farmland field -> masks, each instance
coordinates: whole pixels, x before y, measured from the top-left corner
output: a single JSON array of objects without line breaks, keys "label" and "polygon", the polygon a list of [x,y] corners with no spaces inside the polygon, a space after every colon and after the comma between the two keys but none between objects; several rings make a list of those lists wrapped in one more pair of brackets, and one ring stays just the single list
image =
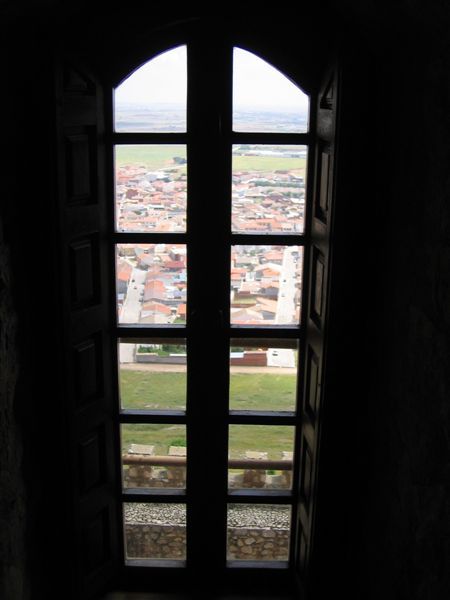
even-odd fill
[{"label": "farmland field", "polygon": [[125,165],[144,166],[149,170],[156,170],[166,168],[177,168],[181,172],[186,171],[186,165],[176,165],[173,160],[174,157],[186,158],[186,145],[117,145],[116,150],[115,161],[117,166],[122,167]]},{"label": "farmland field", "polygon": [[[186,147],[183,145],[118,145],[116,148],[116,156],[115,160],[118,167],[122,167],[128,165],[144,166],[150,170],[156,170],[166,168],[177,168],[181,173],[186,171],[186,165],[178,165],[173,162],[173,157],[177,157],[186,158]],[[246,170],[264,172],[269,172],[275,170],[289,170],[294,173],[301,174],[305,172],[306,158],[295,158],[272,156],[243,156],[233,155],[233,170],[239,171]]]},{"label": "farmland field", "polygon": [[272,156],[239,156],[233,155],[233,171],[247,171],[270,172],[276,170],[288,170],[293,173],[299,175],[304,174],[306,163],[306,159],[302,158],[295,158]]}]

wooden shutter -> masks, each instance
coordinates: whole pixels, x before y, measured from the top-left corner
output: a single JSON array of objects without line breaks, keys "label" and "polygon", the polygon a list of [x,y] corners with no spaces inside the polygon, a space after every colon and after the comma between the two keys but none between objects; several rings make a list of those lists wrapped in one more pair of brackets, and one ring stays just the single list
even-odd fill
[{"label": "wooden shutter", "polygon": [[300,465],[296,565],[303,579],[307,579],[308,567],[314,540],[315,518],[315,498],[317,489],[322,407],[324,401],[323,394],[323,381],[325,368],[327,311],[327,300],[329,293],[330,267],[330,241],[332,225],[333,182],[335,163],[336,104],[338,91],[337,70],[332,68],[328,73],[318,95],[313,191],[311,223],[311,243],[308,254],[308,266],[309,282],[305,314],[306,322],[305,361],[300,450]]},{"label": "wooden shutter", "polygon": [[106,241],[107,209],[105,200],[104,123],[101,87],[87,69],[68,61],[57,64],[56,71],[57,176],[60,219],[60,268],[63,345],[65,349],[64,364],[65,394],[63,398],[67,419],[68,466],[69,480],[68,489],[72,526],[70,546],[73,554],[67,558],[71,563],[73,582],[73,597],[87,599],[95,596],[111,579],[118,556],[116,505],[114,497],[114,441],[111,363],[111,339],[108,327],[109,283]]}]

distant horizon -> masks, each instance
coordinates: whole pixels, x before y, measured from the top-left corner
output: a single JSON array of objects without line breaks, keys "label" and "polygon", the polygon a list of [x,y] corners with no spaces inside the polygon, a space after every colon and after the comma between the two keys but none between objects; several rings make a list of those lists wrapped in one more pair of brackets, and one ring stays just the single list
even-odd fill
[{"label": "distant horizon", "polygon": [[[142,110],[155,111],[172,110],[185,111],[185,104],[174,103],[156,102],[149,104],[145,104],[139,101],[121,101],[120,103],[116,103],[115,108],[116,112],[121,111],[137,109]],[[308,116],[308,109],[302,109],[297,106],[284,105],[278,107],[271,105],[260,105],[256,106],[252,105],[242,105],[244,104],[233,107],[233,110],[237,112],[241,111],[252,112],[256,114],[260,112],[291,113]]]}]

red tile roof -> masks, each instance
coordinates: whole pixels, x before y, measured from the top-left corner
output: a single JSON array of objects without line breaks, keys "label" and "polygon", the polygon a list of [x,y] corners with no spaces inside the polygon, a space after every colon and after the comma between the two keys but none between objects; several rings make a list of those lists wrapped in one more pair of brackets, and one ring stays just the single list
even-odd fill
[{"label": "red tile roof", "polygon": [[151,279],[146,281],[145,285],[145,289],[146,291],[152,289],[154,290],[152,291],[165,291],[166,287],[163,281]]},{"label": "red tile roof", "polygon": [[184,268],[185,266],[184,262],[182,261],[173,261],[172,260],[164,262],[164,267],[171,269],[178,269],[180,270]]},{"label": "red tile roof", "polygon": [[133,269],[131,265],[124,261],[119,261],[118,265],[117,266],[117,279],[121,281],[128,281],[131,275]]},{"label": "red tile roof", "polygon": [[170,308],[163,304],[155,302],[149,302],[144,304],[142,308],[144,312],[158,312],[167,315],[173,314]]}]

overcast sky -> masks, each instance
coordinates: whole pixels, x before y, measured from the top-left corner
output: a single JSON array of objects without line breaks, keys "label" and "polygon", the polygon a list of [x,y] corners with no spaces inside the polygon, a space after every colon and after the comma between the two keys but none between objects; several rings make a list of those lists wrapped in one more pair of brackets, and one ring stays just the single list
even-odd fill
[{"label": "overcast sky", "polygon": [[[235,47],[234,54],[234,67],[233,98],[234,106],[244,108],[272,108],[297,109],[303,114],[308,108],[308,97],[283,75],[264,61],[251,53]],[[116,107],[122,103],[152,104],[156,103],[185,104],[186,98],[186,46],[181,46],[162,54],[140,67],[117,88],[115,94]]]}]

